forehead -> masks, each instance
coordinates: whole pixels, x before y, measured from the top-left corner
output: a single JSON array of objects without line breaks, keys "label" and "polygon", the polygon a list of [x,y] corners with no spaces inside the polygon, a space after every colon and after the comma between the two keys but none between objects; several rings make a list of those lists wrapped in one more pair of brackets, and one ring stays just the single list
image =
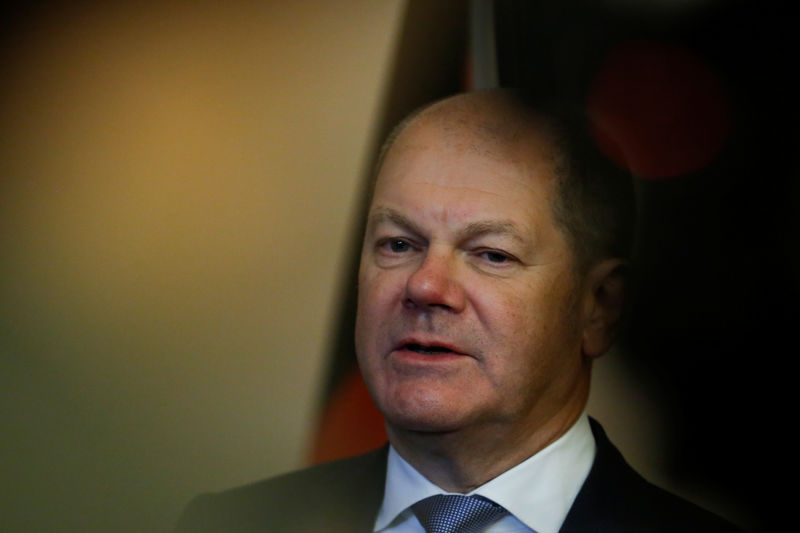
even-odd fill
[{"label": "forehead", "polygon": [[476,188],[490,187],[497,182],[518,192],[535,192],[537,196],[550,196],[558,164],[557,151],[543,123],[528,117],[521,119],[506,112],[496,114],[484,109],[479,111],[461,106],[454,109],[434,110],[412,121],[397,137],[383,159],[375,184],[376,193],[400,180],[435,181],[443,185],[463,186]]},{"label": "forehead", "polygon": [[551,142],[545,134],[527,124],[482,121],[470,116],[436,116],[411,123],[397,138],[385,158],[375,185],[371,213],[386,208],[398,210],[415,219],[447,223],[460,227],[480,221],[509,221],[538,241],[545,234],[553,234],[554,225],[551,208],[556,163]]}]

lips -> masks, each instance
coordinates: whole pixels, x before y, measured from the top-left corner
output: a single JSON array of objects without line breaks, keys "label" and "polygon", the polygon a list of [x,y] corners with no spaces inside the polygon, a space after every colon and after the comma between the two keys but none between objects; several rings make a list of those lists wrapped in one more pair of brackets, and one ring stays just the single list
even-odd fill
[{"label": "lips", "polygon": [[395,349],[401,351],[407,351],[429,356],[442,355],[465,355],[463,351],[451,344],[434,340],[428,341],[417,339],[406,339],[397,344]]},{"label": "lips", "polygon": [[432,355],[446,353],[455,353],[446,347],[433,345],[432,346],[428,346],[412,343],[404,346],[405,349],[419,353],[423,354]]}]

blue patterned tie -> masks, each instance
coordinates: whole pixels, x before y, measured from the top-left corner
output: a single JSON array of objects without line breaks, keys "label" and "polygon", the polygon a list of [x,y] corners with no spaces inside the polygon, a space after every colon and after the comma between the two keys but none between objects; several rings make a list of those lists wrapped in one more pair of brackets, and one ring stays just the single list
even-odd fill
[{"label": "blue patterned tie", "polygon": [[444,495],[435,495],[422,500],[413,505],[412,509],[427,533],[478,533],[505,514],[506,510],[497,504],[480,496]]}]

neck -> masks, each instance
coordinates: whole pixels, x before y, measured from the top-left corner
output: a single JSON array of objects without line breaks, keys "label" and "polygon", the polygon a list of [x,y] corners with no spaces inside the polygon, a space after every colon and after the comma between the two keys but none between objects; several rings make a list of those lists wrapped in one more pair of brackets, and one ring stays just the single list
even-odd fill
[{"label": "neck", "polygon": [[532,456],[558,439],[575,423],[585,409],[588,390],[565,405],[555,414],[549,417],[541,417],[531,425],[526,426],[527,431],[519,431],[502,423],[488,423],[446,432],[415,431],[402,429],[386,424],[390,441],[400,455],[418,471],[433,483],[448,492],[467,493],[482,485]]}]

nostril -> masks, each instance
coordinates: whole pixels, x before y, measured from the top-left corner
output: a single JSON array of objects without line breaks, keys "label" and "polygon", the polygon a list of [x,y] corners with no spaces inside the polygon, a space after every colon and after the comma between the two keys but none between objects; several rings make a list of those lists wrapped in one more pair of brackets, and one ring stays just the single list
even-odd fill
[{"label": "nostril", "polygon": [[416,301],[412,298],[406,298],[403,303],[404,307],[408,309],[430,309],[453,310],[453,307],[446,304],[440,303],[436,303],[420,302]]}]

